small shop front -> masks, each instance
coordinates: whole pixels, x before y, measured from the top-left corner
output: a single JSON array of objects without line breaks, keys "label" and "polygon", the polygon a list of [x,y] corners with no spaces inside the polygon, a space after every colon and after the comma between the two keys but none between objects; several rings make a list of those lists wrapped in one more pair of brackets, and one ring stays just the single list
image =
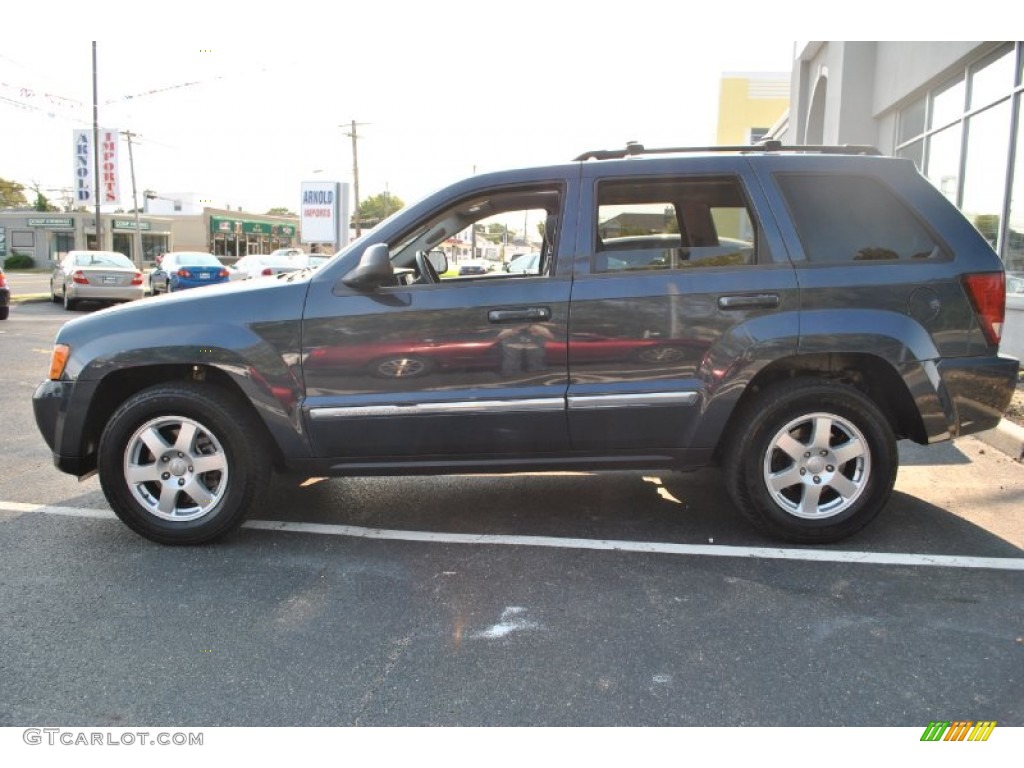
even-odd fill
[{"label": "small shop front", "polygon": [[[133,218],[103,215],[103,246],[98,248],[95,230],[95,216],[82,212],[43,214],[32,212],[9,212],[0,215],[0,265],[8,255],[16,253],[30,256],[37,267],[52,267],[71,250],[115,250],[133,260],[134,254],[134,235],[136,223]],[[171,234],[167,219],[139,220],[142,252],[145,260],[153,261],[156,255],[170,250]]]},{"label": "small shop front", "polygon": [[296,225],[263,220],[234,218],[216,215],[210,215],[211,250],[214,255],[230,259],[238,259],[246,255],[268,253],[279,248],[295,246],[297,231]]},{"label": "small shop front", "polygon": [[[170,232],[154,232],[151,221],[141,220],[138,222],[141,235],[142,262],[155,262],[157,257],[169,251]],[[132,219],[121,219],[115,218],[111,220],[112,238],[112,250],[119,252],[138,263],[134,256],[134,250],[136,222]]]}]

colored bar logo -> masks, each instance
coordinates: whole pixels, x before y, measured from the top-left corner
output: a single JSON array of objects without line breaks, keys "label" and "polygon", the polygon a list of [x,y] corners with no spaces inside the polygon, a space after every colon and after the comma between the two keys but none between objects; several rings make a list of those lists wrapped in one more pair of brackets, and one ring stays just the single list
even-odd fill
[{"label": "colored bar logo", "polygon": [[926,728],[920,740],[925,741],[987,741],[997,724],[996,721],[944,721],[931,721]]}]

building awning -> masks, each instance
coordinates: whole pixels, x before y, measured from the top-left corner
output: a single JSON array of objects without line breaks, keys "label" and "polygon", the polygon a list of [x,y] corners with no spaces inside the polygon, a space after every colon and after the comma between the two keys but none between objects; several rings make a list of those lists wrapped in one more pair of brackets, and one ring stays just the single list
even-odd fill
[{"label": "building awning", "polygon": [[231,234],[238,235],[247,234],[286,237],[294,237],[296,230],[294,225],[248,219],[241,219],[219,216],[210,216],[210,230],[212,234]]}]

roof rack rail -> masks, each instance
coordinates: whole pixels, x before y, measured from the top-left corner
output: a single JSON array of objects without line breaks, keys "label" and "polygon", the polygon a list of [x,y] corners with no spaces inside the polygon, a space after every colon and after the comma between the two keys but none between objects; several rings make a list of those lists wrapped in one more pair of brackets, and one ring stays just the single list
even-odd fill
[{"label": "roof rack rail", "polygon": [[781,151],[860,155],[882,155],[878,148],[868,145],[784,145],[775,139],[752,145],[738,145],[687,147],[646,148],[638,142],[628,141],[624,150],[596,150],[586,152],[573,159],[576,161],[617,159],[650,154],[702,153],[717,152],[774,152]]}]

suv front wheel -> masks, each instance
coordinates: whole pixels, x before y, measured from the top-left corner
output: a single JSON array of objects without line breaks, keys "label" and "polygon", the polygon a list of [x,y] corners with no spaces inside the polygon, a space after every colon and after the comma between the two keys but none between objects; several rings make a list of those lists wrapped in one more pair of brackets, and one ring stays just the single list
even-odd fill
[{"label": "suv front wheel", "polygon": [[841,540],[866,526],[887,502],[895,483],[898,460],[895,437],[884,415],[872,401],[855,388],[828,380],[789,381],[770,387],[750,402],[734,423],[742,425],[743,433],[735,436],[725,455],[728,489],[741,513],[763,532],[799,543],[827,543]]},{"label": "suv front wheel", "polygon": [[253,421],[229,395],[213,387],[187,383],[160,385],[135,394],[120,406],[108,423],[100,439],[98,465],[101,486],[110,505],[121,520],[142,536],[164,544],[197,544],[215,539],[237,528],[262,495],[272,470],[262,438]]}]

